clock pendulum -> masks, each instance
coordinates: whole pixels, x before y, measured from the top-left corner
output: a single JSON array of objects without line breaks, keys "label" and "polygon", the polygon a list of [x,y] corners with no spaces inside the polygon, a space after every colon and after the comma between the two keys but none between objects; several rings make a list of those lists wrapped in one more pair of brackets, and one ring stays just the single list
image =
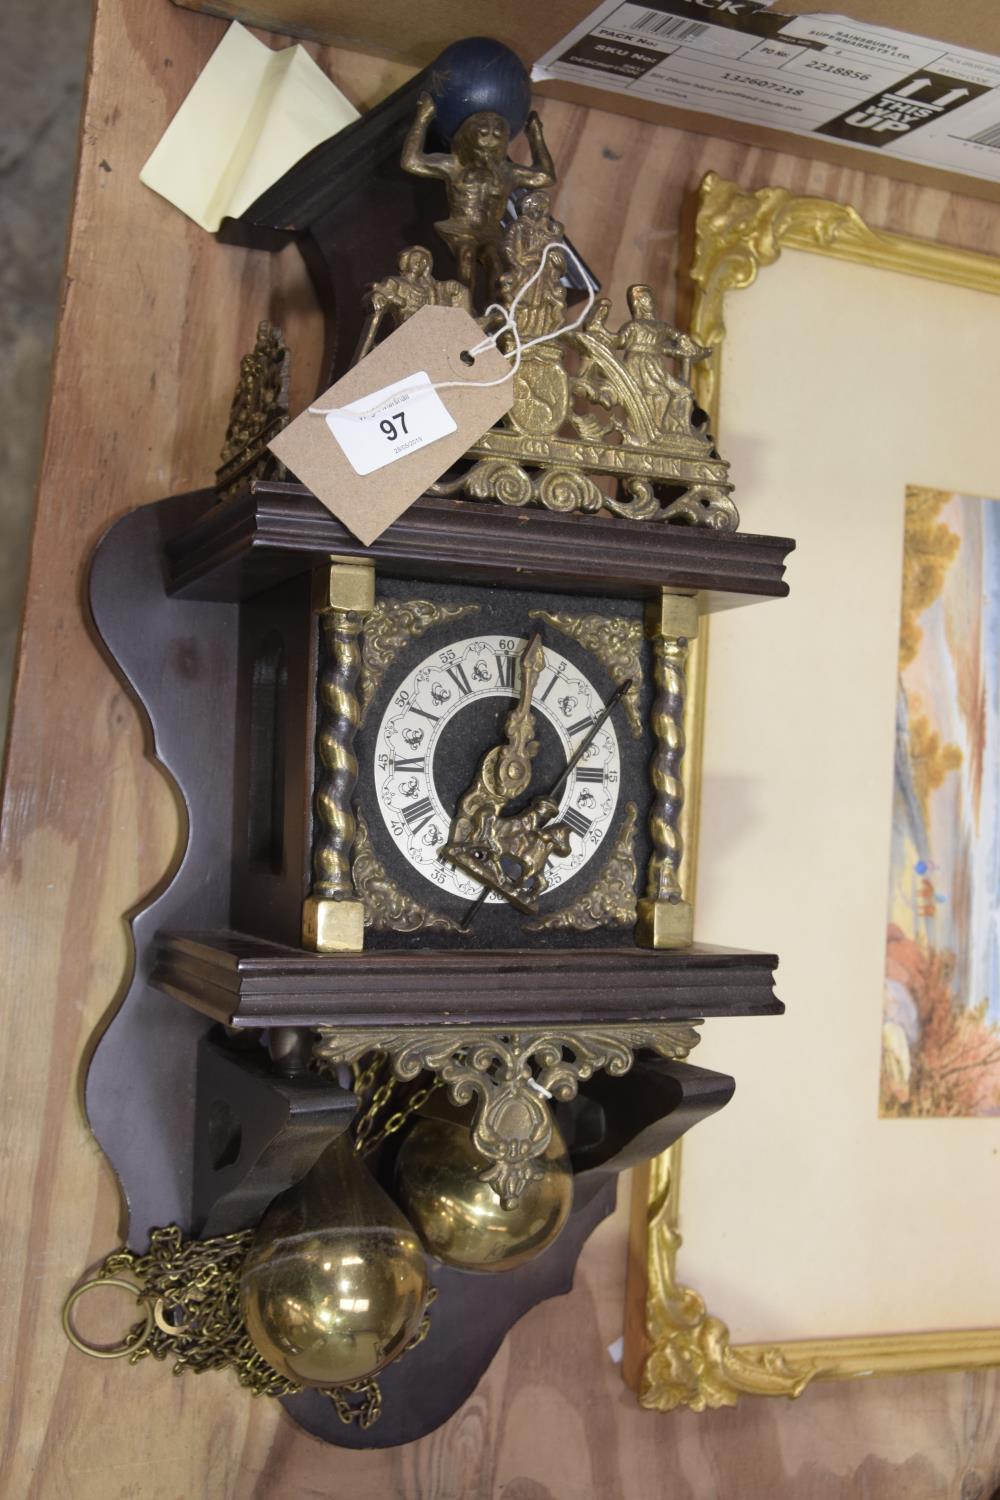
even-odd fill
[{"label": "clock pendulum", "polygon": [[[349,1448],[406,1443],[434,1429],[468,1398],[510,1325],[532,1305],[567,1288],[585,1239],[613,1206],[619,1172],[660,1152],[730,1098],[733,1080],[687,1061],[706,1019],[779,1013],[772,955],[695,944],[683,865],[684,750],[690,652],[703,610],[785,594],[786,539],[740,533],[729,474],[689,383],[692,364],[710,354],[660,317],[651,287],[633,286],[619,327],[551,208],[556,175],[522,64],[498,42],[465,42],[298,163],[220,236],[269,249],[297,239],[337,335],[336,376],[425,309],[504,315],[497,347],[519,357],[511,406],[434,485],[366,547],[266,447],[288,419],[288,349],[267,323],[241,366],[216,487],[146,505],[115,523],[92,560],[90,608],[110,659],[150,718],[158,757],[187,806],[186,847],[171,876],[129,924],[136,958],[123,1000],[92,1052],[85,1091],[90,1123],[122,1182],[130,1238],[69,1301],[66,1328],[82,1290],[126,1278],[141,1316],[114,1354],[196,1371],[231,1369],[247,1389],[282,1400],[291,1418],[324,1441]],[[510,160],[507,145],[524,128],[531,163]]]}]

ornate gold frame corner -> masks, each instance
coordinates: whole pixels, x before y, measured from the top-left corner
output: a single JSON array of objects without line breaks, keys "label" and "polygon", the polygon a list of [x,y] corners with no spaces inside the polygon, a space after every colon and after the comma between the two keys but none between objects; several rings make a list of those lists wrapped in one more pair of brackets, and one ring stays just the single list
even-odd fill
[{"label": "ornate gold frame corner", "polygon": [[[726,1323],[709,1313],[699,1292],[679,1284],[681,1147],[681,1143],[634,1173],[623,1374],[644,1407],[667,1412],[682,1406],[697,1411],[736,1404],[741,1395],[797,1397],[812,1380],[989,1368],[1000,1365],[1000,1328],[798,1340],[780,1344],[733,1345]],[[872,229],[852,207],[821,198],[796,196],[784,188],[767,187],[751,192],[710,172],[700,186],[691,277],[694,285],[690,334],[714,353],[693,371],[697,401],[710,415],[713,432],[718,433],[722,347],[726,336],[725,297],[753,284],[761,269],[776,262],[785,248],[804,251],[1000,296],[1000,258]],[[684,883],[690,899],[695,889],[708,634],[704,621],[691,668],[686,718],[688,795],[682,826],[687,851]]]},{"label": "ornate gold frame corner", "polygon": [[703,1298],[694,1290],[678,1283],[676,1261],[682,1241],[678,1226],[679,1151],[674,1147],[635,1175],[633,1208],[634,1220],[629,1262],[630,1289],[638,1279],[639,1297],[632,1296],[631,1334],[624,1373],[643,1407],[663,1411],[686,1407],[695,1412],[736,1405],[742,1395],[798,1397],[813,1377],[824,1372],[819,1358],[789,1358],[781,1348],[758,1345],[733,1347],[726,1324],[708,1312]]}]

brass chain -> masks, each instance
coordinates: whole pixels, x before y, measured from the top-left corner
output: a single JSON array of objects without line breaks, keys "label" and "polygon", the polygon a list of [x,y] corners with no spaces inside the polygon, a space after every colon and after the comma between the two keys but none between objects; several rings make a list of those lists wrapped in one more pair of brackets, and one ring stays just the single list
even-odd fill
[{"label": "brass chain", "polygon": [[[185,1240],[178,1225],[152,1229],[148,1251],[141,1255],[124,1246],[108,1255],[96,1277],[74,1290],[66,1302],[63,1321],[68,1338],[82,1351],[104,1357],[124,1356],[133,1364],[150,1355],[159,1360],[173,1359],[173,1373],[233,1368],[240,1383],[255,1395],[281,1397],[299,1393],[303,1387],[279,1374],[261,1356],[250,1339],[239,1311],[240,1277],[255,1232],[250,1229],[204,1240]],[[387,1054],[375,1051],[363,1067],[354,1063],[353,1090],[364,1103],[353,1129],[355,1152],[366,1155],[400,1130],[441,1085],[438,1079],[409,1091],[394,1078]],[[69,1316],[80,1294],[103,1283],[132,1286],[143,1315],[114,1350],[98,1349],[79,1338]],[[378,1420],[383,1405],[378,1380],[371,1378],[324,1389],[342,1423],[368,1428]],[[422,1342],[430,1328],[430,1314],[426,1311],[419,1328],[402,1353]],[[428,1309],[437,1293],[431,1288]]]},{"label": "brass chain", "polygon": [[380,1114],[393,1102],[397,1101],[403,1087],[393,1077],[388,1055],[375,1051],[364,1068],[354,1063],[353,1091],[365,1102],[353,1126],[354,1150],[360,1154],[366,1154],[374,1150],[393,1134],[397,1133],[441,1085],[440,1079],[434,1078],[430,1084],[411,1090],[398,1107],[378,1124]]},{"label": "brass chain", "polygon": [[156,1359],[173,1359],[173,1373],[233,1367],[240,1383],[257,1395],[281,1396],[294,1393],[300,1387],[280,1375],[259,1354],[250,1339],[239,1312],[239,1281],[254,1232],[250,1229],[204,1240],[185,1240],[178,1226],[173,1225],[151,1231],[148,1251],[142,1255],[123,1246],[106,1257],[97,1280],[126,1274],[138,1281],[137,1300],[153,1307],[153,1325],[147,1338],[135,1342],[128,1357],[131,1364],[151,1354]]},{"label": "brass chain", "polygon": [[[151,1230],[149,1249],[142,1255],[123,1246],[106,1257],[96,1277],[75,1289],[67,1300],[63,1322],[68,1336],[78,1349],[100,1356],[111,1352],[86,1344],[73,1329],[68,1313],[82,1292],[107,1282],[122,1285],[122,1274],[133,1279],[136,1298],[144,1317],[131,1327],[118,1350],[132,1365],[149,1355],[160,1360],[173,1359],[173,1375],[232,1367],[240,1384],[256,1395],[281,1397],[299,1393],[304,1387],[280,1375],[265,1361],[251,1341],[239,1311],[240,1275],[255,1232],[251,1229],[203,1240],[185,1240],[177,1224]],[[323,1389],[343,1423],[369,1428],[381,1415],[381,1393],[376,1379],[372,1378]],[[402,1353],[422,1342],[430,1329],[430,1312],[425,1312],[421,1325]],[[428,1297],[428,1309],[437,1293],[432,1288]]]}]

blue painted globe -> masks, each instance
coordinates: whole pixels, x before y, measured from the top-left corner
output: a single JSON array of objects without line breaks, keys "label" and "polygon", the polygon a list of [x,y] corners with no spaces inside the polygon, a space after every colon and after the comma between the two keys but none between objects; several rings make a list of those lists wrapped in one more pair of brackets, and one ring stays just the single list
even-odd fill
[{"label": "blue painted globe", "polygon": [[531,102],[529,75],[517,54],[503,44],[491,38],[475,37],[455,42],[445,49],[432,66],[429,91],[435,103],[437,127],[446,141],[450,141],[461,124],[471,115],[485,111],[496,112],[507,120],[512,138],[524,128]]}]

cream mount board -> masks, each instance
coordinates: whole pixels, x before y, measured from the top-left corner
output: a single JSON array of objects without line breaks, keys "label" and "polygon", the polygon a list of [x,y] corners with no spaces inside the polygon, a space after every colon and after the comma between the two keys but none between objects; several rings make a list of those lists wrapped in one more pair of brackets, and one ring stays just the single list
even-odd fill
[{"label": "cream mount board", "polygon": [[[1000,1234],[1000,1119],[884,1120],[877,1113],[904,492],[907,483],[1000,498],[994,410],[1000,375],[1000,261],[868,229],[850,208],[773,189],[749,195],[713,176],[703,185],[697,233],[695,336],[717,349],[702,390],[734,461],[744,526],[793,530],[792,599],[780,619],[770,610],[713,623],[705,695],[695,935],[763,933],[782,958],[778,985],[789,1014],[750,1035],[731,1023],[719,1040],[745,1081],[725,1121],[711,1122],[685,1152],[682,1185],[678,1152],[654,1164],[637,1206],[637,1243],[646,1274],[641,1336],[628,1360],[645,1405],[728,1405],[742,1393],[795,1395],[811,1378],[1000,1364],[1000,1268],[981,1253]],[[776,798],[784,809],[778,838],[768,828]]]}]

